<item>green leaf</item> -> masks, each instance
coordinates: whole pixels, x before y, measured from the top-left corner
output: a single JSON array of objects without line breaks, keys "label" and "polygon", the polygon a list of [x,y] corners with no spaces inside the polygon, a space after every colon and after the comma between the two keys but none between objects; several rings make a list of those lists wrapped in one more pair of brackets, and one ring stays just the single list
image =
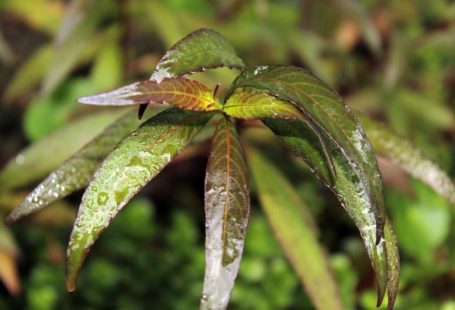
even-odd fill
[{"label": "green leaf", "polygon": [[247,166],[243,149],[233,123],[227,119],[222,119],[214,134],[206,172],[205,189],[206,239],[205,243],[206,251],[206,263],[203,294],[201,301],[201,309],[226,309],[235,280],[237,276],[244,245],[245,234],[250,210],[248,172]]},{"label": "green leaf", "polygon": [[231,68],[236,68],[240,69],[244,67],[243,61],[237,56],[234,49],[228,41],[216,31],[209,29],[200,29],[193,32],[178,42],[170,49],[169,49],[159,62],[154,73],[151,77],[151,80],[160,81],[166,78],[185,75],[206,70],[207,69],[216,68],[225,66]]},{"label": "green leaf", "polygon": [[310,168],[334,193],[338,199],[355,223],[359,230],[376,274],[376,279],[378,290],[378,303],[381,301],[385,293],[387,282],[387,268],[386,249],[382,238],[377,240],[377,233],[378,221],[371,209],[371,203],[369,199],[365,194],[363,190],[363,181],[352,167],[343,153],[341,148],[331,140],[327,140],[328,151],[332,156],[335,167],[337,171],[337,176],[333,185],[327,180],[330,176],[330,170],[324,156],[317,136],[304,122],[297,120],[264,120],[264,122],[295,154],[299,156],[308,164]]},{"label": "green leaf", "polygon": [[328,181],[333,182],[336,177],[336,171],[331,156],[328,152],[324,137],[321,131],[311,119],[305,118],[299,109],[287,101],[281,100],[261,91],[243,90],[234,92],[228,99],[223,107],[223,111],[230,116],[242,119],[298,119],[304,121],[313,131],[318,137],[325,156],[329,164],[330,172],[332,176]]},{"label": "green leaf", "polygon": [[361,123],[370,141],[375,152],[379,155],[384,156],[403,169],[409,174],[425,183],[435,191],[448,200],[451,204],[455,206],[455,186],[450,178],[439,166],[424,155],[422,151],[406,139],[401,137],[381,124],[365,116],[358,116]]},{"label": "green leaf", "polygon": [[381,239],[383,232],[385,210],[382,193],[382,184],[375,156],[371,151],[371,147],[362,129],[348,107],[344,104],[341,97],[326,84],[313,75],[301,68],[290,66],[261,66],[244,71],[233,83],[230,94],[238,87],[250,87],[263,90],[283,100],[288,100],[299,108],[304,113],[305,117],[311,120],[335,143],[339,146],[339,150],[344,154],[348,164],[360,180],[358,184],[360,191],[356,191],[369,203],[365,207],[366,212],[373,212],[376,219],[377,243]]},{"label": "green leaf", "polygon": [[141,122],[137,119],[136,112],[129,112],[128,114],[117,120],[96,137],[92,140],[54,171],[43,181],[22,201],[20,205],[13,210],[6,219],[6,223],[11,223],[39,210],[58,200],[63,198],[70,194],[87,186],[92,176],[98,167],[101,161],[111,152],[121,139],[138,127]]},{"label": "green leaf", "polygon": [[97,171],[84,194],[71,235],[67,253],[67,287],[69,291],[75,291],[76,277],[89,250],[99,236],[117,214],[136,193],[161,171],[182,148],[186,146],[207,122],[212,114],[172,109],[163,112],[148,120],[119,144],[116,148],[103,162]]},{"label": "green leaf", "polygon": [[65,127],[58,130],[52,133],[28,147],[10,160],[0,175],[0,190],[8,190],[23,186],[31,182],[38,180],[46,175],[56,168],[65,160],[75,153],[79,149],[97,135],[109,124],[120,116],[125,111],[111,111],[93,114],[82,118],[71,123]]},{"label": "green leaf", "polygon": [[399,288],[400,272],[400,260],[399,253],[396,236],[393,230],[392,224],[389,218],[386,218],[384,229],[384,234],[386,245],[387,253],[388,275],[387,292],[388,290],[388,305],[387,309],[392,310],[394,306],[398,292]]},{"label": "green leaf", "polygon": [[343,309],[339,291],[331,270],[325,250],[319,245],[316,227],[313,217],[291,185],[274,165],[256,151],[248,151],[248,160],[256,186],[261,205],[272,227],[274,233],[288,259],[298,275],[317,309]]},{"label": "green leaf", "polygon": [[184,109],[193,110],[212,111],[220,107],[219,103],[215,99],[212,92],[203,84],[197,81],[188,79],[183,77],[177,77],[175,78],[168,78],[164,79],[160,82],[150,80],[137,82],[120,88],[113,91],[92,96],[84,97],[78,99],[79,103],[95,105],[106,105],[117,106],[152,103],[168,103],[173,106]]}]

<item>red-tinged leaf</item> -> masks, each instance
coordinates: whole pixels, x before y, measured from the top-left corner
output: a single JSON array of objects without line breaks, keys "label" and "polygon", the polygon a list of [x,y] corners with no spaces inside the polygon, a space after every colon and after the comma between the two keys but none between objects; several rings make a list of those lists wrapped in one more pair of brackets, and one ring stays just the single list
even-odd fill
[{"label": "red-tinged leaf", "polygon": [[220,107],[218,102],[213,96],[212,92],[204,85],[200,82],[181,77],[169,78],[164,79],[160,82],[152,81],[141,81],[125,86],[113,91],[92,96],[84,97],[78,99],[79,103],[94,105],[111,106],[138,105],[150,103],[155,103],[160,104],[167,103],[175,107],[183,109],[191,110],[212,111]]},{"label": "red-tinged leaf", "polygon": [[261,205],[283,250],[300,279],[316,308],[322,310],[329,309],[334,310],[343,308],[338,287],[331,270],[329,261],[324,249],[320,246],[313,217],[294,189],[277,168],[264,157],[256,151],[248,149],[248,157],[253,177],[257,188],[257,192]]},{"label": "red-tinged leaf", "polygon": [[103,231],[107,228],[112,220],[134,195],[161,171],[191,140],[202,128],[213,114],[169,109],[149,119],[120,143],[116,148],[103,162],[95,174],[84,194],[70,238],[67,254],[67,287],[69,291],[74,291],[76,286],[76,279],[80,269],[90,249]]},{"label": "red-tinged leaf", "polygon": [[248,221],[250,204],[247,167],[244,153],[233,123],[227,119],[223,119],[218,126],[214,134],[207,168],[205,186],[206,241],[206,264],[203,293],[201,301],[201,309],[226,309],[238,270],[243,250],[246,229]]}]

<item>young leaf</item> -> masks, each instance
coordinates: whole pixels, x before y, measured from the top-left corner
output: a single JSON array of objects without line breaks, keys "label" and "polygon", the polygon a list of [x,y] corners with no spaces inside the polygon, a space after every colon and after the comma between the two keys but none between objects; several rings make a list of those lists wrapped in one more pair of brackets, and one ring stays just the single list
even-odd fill
[{"label": "young leaf", "polygon": [[246,229],[248,221],[250,204],[249,197],[248,172],[244,153],[233,123],[227,119],[223,119],[219,124],[214,134],[207,168],[205,186],[206,242],[206,265],[204,281],[203,294],[201,301],[201,309],[226,309],[238,270],[243,250]]},{"label": "young leaf", "polygon": [[211,111],[219,108],[219,104],[215,99],[212,92],[203,84],[197,81],[188,79],[183,77],[177,77],[175,78],[168,78],[164,79],[160,82],[150,80],[137,82],[120,88],[113,91],[92,96],[79,98],[78,101],[83,104],[117,106],[152,103],[167,103],[178,108],[190,110],[194,110]]},{"label": "young leaf", "polygon": [[135,131],[125,138],[103,162],[97,171],[84,194],[70,238],[67,254],[67,287],[69,291],[75,291],[76,277],[89,250],[99,236],[107,227],[111,221],[133,196],[165,167],[171,160],[200,130],[210,118],[211,114],[173,109],[169,109],[149,119]]},{"label": "young leaf", "polygon": [[230,116],[241,119],[298,119],[304,121],[313,131],[318,137],[323,151],[328,163],[332,177],[329,181],[333,183],[336,176],[336,171],[331,156],[328,151],[327,148],[324,135],[318,127],[311,119],[306,118],[298,108],[286,101],[279,99],[261,91],[244,90],[234,92],[228,99],[223,107],[223,111]]},{"label": "young leaf", "polygon": [[441,168],[422,153],[423,152],[407,140],[399,136],[392,131],[381,124],[365,116],[358,116],[361,123],[366,132],[368,138],[371,142],[373,148],[376,153],[389,159],[414,177],[425,183],[455,206],[455,186],[450,178]]},{"label": "young leaf", "polygon": [[139,126],[141,122],[137,118],[135,112],[131,112],[117,120],[70,158],[54,171],[43,181],[22,201],[20,205],[13,210],[6,219],[7,224],[16,221],[47,206],[53,202],[63,198],[68,195],[87,186],[92,176],[103,159],[110,153],[120,140]]},{"label": "young leaf", "polygon": [[191,33],[186,37],[179,41],[170,49],[167,52],[159,62],[155,70],[150,79],[159,82],[165,78],[180,76],[213,68],[221,67],[225,66],[231,68],[236,68],[240,69],[244,67],[243,61],[236,55],[235,51],[229,42],[216,31],[209,29],[200,29]]},{"label": "young leaf", "polygon": [[376,160],[363,130],[360,126],[348,107],[344,104],[340,96],[332,90],[323,82],[313,75],[299,67],[287,66],[261,66],[244,71],[233,83],[230,93],[240,87],[250,87],[266,91],[283,100],[288,100],[299,108],[307,118],[312,120],[335,143],[339,146],[339,150],[344,154],[348,164],[355,173],[359,181],[357,185],[361,190],[357,192],[368,202],[365,212],[373,212],[376,219],[376,239],[378,243],[383,234],[384,218],[385,211],[382,192],[382,184]]},{"label": "young leaf", "polygon": [[39,179],[45,176],[97,135],[109,124],[119,117],[125,110],[96,113],[77,120],[47,136],[39,141],[33,144],[21,152],[8,163],[0,175],[0,190],[8,190],[22,186]]},{"label": "young leaf", "polygon": [[352,218],[359,230],[376,274],[376,279],[378,290],[378,304],[382,301],[387,284],[387,261],[385,244],[382,239],[377,239],[377,228],[379,224],[375,215],[371,209],[371,202],[364,192],[362,183],[363,181],[352,167],[341,148],[330,139],[326,141],[330,153],[337,171],[337,176],[333,185],[327,180],[330,176],[330,169],[321,149],[317,135],[303,122],[298,120],[270,120],[262,120],[294,153],[304,159],[311,169],[334,193],[351,218]]},{"label": "young leaf", "polygon": [[290,184],[273,164],[256,151],[248,150],[248,160],[256,186],[261,205],[283,250],[305,287],[313,303],[317,309],[343,309],[339,291],[335,280],[330,269],[330,264],[326,254],[319,244],[317,233],[314,228],[315,224],[311,214]]}]

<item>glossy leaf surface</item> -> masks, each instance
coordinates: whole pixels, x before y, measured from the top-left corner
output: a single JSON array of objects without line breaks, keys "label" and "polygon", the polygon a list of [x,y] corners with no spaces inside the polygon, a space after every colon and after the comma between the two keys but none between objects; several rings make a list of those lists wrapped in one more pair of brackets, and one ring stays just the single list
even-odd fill
[{"label": "glossy leaf surface", "polygon": [[199,82],[182,77],[168,78],[164,79],[160,82],[150,80],[137,82],[120,88],[113,91],[92,96],[84,97],[78,99],[79,102],[85,104],[108,106],[119,106],[152,103],[167,103],[173,106],[184,109],[210,111],[216,109],[218,104],[214,98],[212,93],[206,86]]},{"label": "glossy leaf surface", "polygon": [[186,37],[179,41],[170,49],[165,54],[158,64],[155,71],[151,77],[151,80],[160,81],[166,78],[185,75],[190,73],[203,71],[207,69],[221,67],[225,66],[231,68],[241,68],[244,66],[243,62],[236,54],[231,44],[224,39],[218,32],[210,29],[200,29],[191,33]]},{"label": "glossy leaf surface", "polygon": [[54,171],[31,192],[9,215],[6,220],[9,223],[16,221],[49,205],[49,204],[87,186],[92,176],[101,162],[127,134],[131,132],[139,126],[141,122],[138,120],[135,112],[131,112],[117,120],[70,158]]},{"label": "glossy leaf surface", "polygon": [[13,158],[6,166],[0,175],[0,190],[4,190],[16,188],[37,180],[45,176],[60,165],[64,161],[97,135],[108,125],[123,114],[125,110],[98,113],[84,117],[69,124],[65,127],[57,130],[28,147]]},{"label": "glossy leaf surface", "polygon": [[329,261],[324,249],[320,247],[313,217],[291,185],[276,167],[263,156],[256,151],[248,151],[248,160],[257,189],[257,193],[262,207],[272,227],[274,233],[285,254],[301,280],[313,303],[317,309],[343,309],[339,291],[331,270]]},{"label": "glossy leaf surface", "polygon": [[375,152],[379,155],[384,156],[399,166],[411,175],[425,183],[455,206],[455,185],[447,174],[435,163],[423,154],[423,152],[406,139],[401,137],[378,122],[371,119],[365,116],[359,116],[359,119],[366,132]]},{"label": "glossy leaf surface", "polygon": [[78,272],[89,250],[96,240],[116,215],[136,193],[163,169],[171,160],[192,138],[206,124],[211,114],[171,109],[159,114],[148,120],[119,144],[115,149],[103,162],[97,171],[84,194],[71,235],[67,253],[67,287],[69,291],[74,291]]},{"label": "glossy leaf surface", "polygon": [[363,200],[368,202],[364,207],[367,212],[373,212],[376,219],[377,240],[382,239],[385,213],[382,191],[382,184],[376,159],[371,151],[371,147],[362,129],[347,106],[343,102],[340,96],[335,92],[331,90],[329,86],[310,73],[298,67],[288,66],[261,66],[244,71],[233,83],[231,91],[241,87],[250,87],[266,91],[283,100],[288,100],[299,108],[307,118],[312,120],[331,140],[339,146],[338,152],[343,153],[351,170],[357,175],[358,181],[357,185],[359,189],[356,195],[361,195]]},{"label": "glossy leaf surface", "polygon": [[206,246],[206,265],[204,281],[203,294],[201,301],[201,309],[226,309],[238,271],[243,249],[246,229],[248,221],[250,204],[249,197],[248,171],[244,153],[233,123],[226,119],[222,119],[214,134],[207,168],[205,184]]},{"label": "glossy leaf surface", "polygon": [[296,120],[264,120],[264,122],[289,148],[292,152],[303,158],[310,168],[334,193],[349,215],[354,221],[359,230],[376,274],[378,290],[378,299],[382,301],[387,285],[387,263],[385,243],[382,237],[378,241],[376,232],[378,224],[376,216],[372,211],[370,201],[364,194],[361,186],[359,185],[362,181],[349,163],[339,146],[330,140],[326,140],[337,171],[337,177],[333,186],[326,180],[330,177],[328,164],[324,156],[317,137],[311,129],[303,122]]}]

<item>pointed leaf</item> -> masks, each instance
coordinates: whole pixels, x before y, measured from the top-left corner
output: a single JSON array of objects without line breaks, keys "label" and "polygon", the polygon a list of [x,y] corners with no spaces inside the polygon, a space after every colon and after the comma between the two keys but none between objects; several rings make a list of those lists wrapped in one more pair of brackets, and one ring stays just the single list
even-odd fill
[{"label": "pointed leaf", "polygon": [[155,71],[151,77],[151,80],[160,81],[166,78],[185,75],[206,70],[207,69],[216,68],[225,66],[231,68],[243,68],[244,65],[242,61],[236,54],[234,49],[228,41],[216,31],[209,29],[200,29],[191,33],[186,37],[176,43],[163,57],[158,64]]},{"label": "pointed leaf", "polygon": [[399,253],[396,236],[393,230],[392,225],[389,218],[386,218],[386,221],[384,229],[384,233],[386,245],[387,253],[388,275],[388,282],[387,286],[388,296],[388,305],[387,309],[392,310],[394,306],[398,292],[399,287],[400,269],[400,260]]},{"label": "pointed leaf", "polygon": [[206,244],[206,265],[204,281],[203,296],[201,300],[201,309],[226,309],[238,270],[243,250],[246,229],[248,221],[250,204],[249,197],[248,174],[244,153],[233,123],[227,119],[222,119],[214,134],[207,168],[205,184]]},{"label": "pointed leaf", "polygon": [[358,194],[363,196],[368,203],[365,207],[366,212],[373,212],[376,219],[377,239],[378,243],[383,234],[384,218],[385,211],[382,193],[382,184],[376,160],[363,130],[360,126],[348,107],[344,104],[340,96],[327,85],[309,72],[297,67],[289,66],[261,66],[244,71],[233,83],[230,94],[238,87],[250,87],[266,91],[283,100],[288,100],[302,110],[305,116],[313,121],[329,137],[336,143],[359,180],[358,185],[359,189]]},{"label": "pointed leaf", "polygon": [[58,168],[54,171],[43,181],[22,201],[20,205],[13,210],[6,219],[6,223],[11,223],[39,210],[58,200],[63,198],[70,194],[87,186],[92,176],[103,159],[111,152],[121,139],[138,127],[142,123],[138,120],[135,112],[129,112],[128,114],[117,120],[65,162]]},{"label": "pointed leaf", "polygon": [[109,124],[119,117],[125,110],[119,111],[112,111],[93,114],[77,120],[47,136],[28,147],[13,158],[6,166],[0,175],[0,190],[7,190],[23,186],[31,182],[38,180],[46,175],[59,166],[62,162],[68,158],[89,141],[97,135]]},{"label": "pointed leaf", "polygon": [[160,82],[152,81],[141,81],[125,86],[113,91],[92,96],[84,97],[78,99],[79,103],[95,105],[106,105],[117,106],[152,103],[166,103],[179,108],[190,110],[196,110],[211,111],[217,109],[219,105],[213,96],[212,92],[203,84],[197,81],[188,79],[183,77],[177,77],[175,78],[168,78],[164,79]]},{"label": "pointed leaf", "polygon": [[333,185],[333,181],[336,177],[336,171],[331,156],[328,151],[327,148],[324,135],[318,127],[311,119],[306,118],[298,108],[287,101],[279,99],[261,91],[244,90],[234,92],[229,98],[223,107],[223,111],[230,116],[241,119],[298,119],[304,121],[313,131],[318,137],[325,156],[329,164],[330,171],[332,178],[328,179]]},{"label": "pointed leaf", "polygon": [[378,300],[381,301],[385,293],[387,282],[387,264],[385,244],[382,238],[378,240],[376,232],[378,224],[377,219],[371,208],[371,201],[364,195],[362,181],[358,175],[346,158],[339,146],[329,139],[326,141],[329,153],[332,154],[333,161],[337,171],[337,176],[334,184],[332,186],[327,180],[330,176],[328,164],[324,156],[317,136],[304,122],[296,120],[264,120],[264,123],[297,155],[303,158],[313,172],[332,190],[351,218],[352,218],[359,230],[376,274],[376,279],[378,290]]},{"label": "pointed leaf", "polygon": [[359,116],[359,119],[366,132],[375,152],[379,155],[386,157],[406,171],[409,174],[425,183],[455,206],[455,186],[450,178],[439,166],[424,155],[422,151],[406,139],[401,137],[381,124],[365,116]]},{"label": "pointed leaf", "polygon": [[257,193],[262,207],[285,254],[296,271],[313,303],[317,309],[343,309],[339,291],[331,270],[329,261],[324,249],[319,244],[313,217],[291,185],[274,165],[256,151],[248,151],[248,160],[257,189]]},{"label": "pointed leaf", "polygon": [[211,114],[171,109],[158,114],[147,121],[122,141],[110,155],[106,158],[97,171],[84,194],[71,235],[67,253],[67,287],[69,291],[75,291],[76,277],[87,254],[91,247],[110,222],[134,195],[164,168],[171,160],[192,138],[207,122]]}]

